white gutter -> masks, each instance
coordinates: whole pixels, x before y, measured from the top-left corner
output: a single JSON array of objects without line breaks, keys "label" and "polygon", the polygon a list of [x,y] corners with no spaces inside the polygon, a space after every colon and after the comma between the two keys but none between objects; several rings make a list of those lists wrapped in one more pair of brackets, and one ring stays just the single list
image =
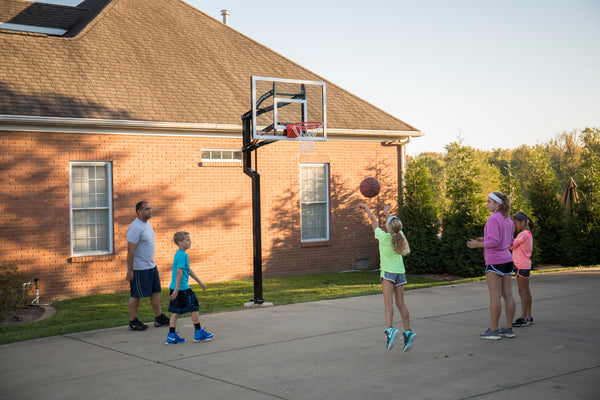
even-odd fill
[{"label": "white gutter", "polygon": [[[134,120],[124,120],[81,118],[47,117],[0,114],[0,131],[28,131],[68,133],[110,134],[137,135],[227,137],[242,137],[242,125],[232,124],[197,123],[165,122]],[[334,140],[395,141],[412,137],[421,137],[426,135],[419,131],[368,130],[354,129],[344,129],[328,128],[328,140]]]}]

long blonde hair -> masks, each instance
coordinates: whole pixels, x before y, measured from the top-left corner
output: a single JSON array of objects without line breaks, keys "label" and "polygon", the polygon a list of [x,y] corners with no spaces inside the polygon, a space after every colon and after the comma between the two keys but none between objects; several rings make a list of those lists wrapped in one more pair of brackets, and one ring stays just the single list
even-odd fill
[{"label": "long blonde hair", "polygon": [[407,240],[402,231],[403,225],[399,218],[392,218],[389,222],[387,227],[388,231],[391,235],[391,239],[394,251],[396,253],[404,256],[410,254],[410,249],[409,244]]}]

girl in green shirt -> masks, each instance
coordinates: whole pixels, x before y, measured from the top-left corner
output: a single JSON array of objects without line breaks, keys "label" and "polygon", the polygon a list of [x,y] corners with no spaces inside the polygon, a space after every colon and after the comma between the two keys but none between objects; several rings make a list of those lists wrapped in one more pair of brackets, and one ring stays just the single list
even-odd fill
[{"label": "girl in green shirt", "polygon": [[394,301],[401,314],[404,330],[403,334],[404,344],[403,351],[407,352],[412,348],[417,336],[410,328],[409,312],[404,301],[404,286],[407,282],[405,274],[403,255],[409,254],[410,250],[408,242],[402,231],[402,221],[397,217],[389,214],[390,206],[384,204],[384,212],[386,216],[386,226],[387,232],[380,228],[378,220],[366,204],[362,203],[358,206],[366,211],[371,222],[376,238],[379,242],[380,264],[380,278],[384,300],[386,323],[385,333],[387,345],[387,350],[391,350],[399,333],[393,326]]}]

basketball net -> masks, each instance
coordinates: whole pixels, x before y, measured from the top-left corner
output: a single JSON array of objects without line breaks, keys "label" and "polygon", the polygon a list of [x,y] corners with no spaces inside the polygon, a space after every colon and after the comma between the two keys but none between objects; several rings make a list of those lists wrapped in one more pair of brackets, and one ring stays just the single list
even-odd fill
[{"label": "basketball net", "polygon": [[300,145],[300,149],[301,153],[308,153],[313,152],[313,146],[314,140],[318,133],[319,129],[323,127],[323,122],[302,122],[300,123],[289,124],[287,128],[288,137],[297,137]]}]

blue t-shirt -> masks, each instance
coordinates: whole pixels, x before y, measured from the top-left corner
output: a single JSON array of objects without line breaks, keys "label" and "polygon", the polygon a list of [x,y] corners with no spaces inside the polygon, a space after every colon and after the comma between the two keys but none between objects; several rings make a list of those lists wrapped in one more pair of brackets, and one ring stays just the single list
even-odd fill
[{"label": "blue t-shirt", "polygon": [[182,249],[178,249],[174,257],[173,265],[172,278],[170,285],[170,289],[175,290],[175,286],[177,277],[177,270],[180,269],[182,270],[182,275],[179,287],[179,291],[190,289],[189,284],[188,285],[190,267],[188,255]]}]

